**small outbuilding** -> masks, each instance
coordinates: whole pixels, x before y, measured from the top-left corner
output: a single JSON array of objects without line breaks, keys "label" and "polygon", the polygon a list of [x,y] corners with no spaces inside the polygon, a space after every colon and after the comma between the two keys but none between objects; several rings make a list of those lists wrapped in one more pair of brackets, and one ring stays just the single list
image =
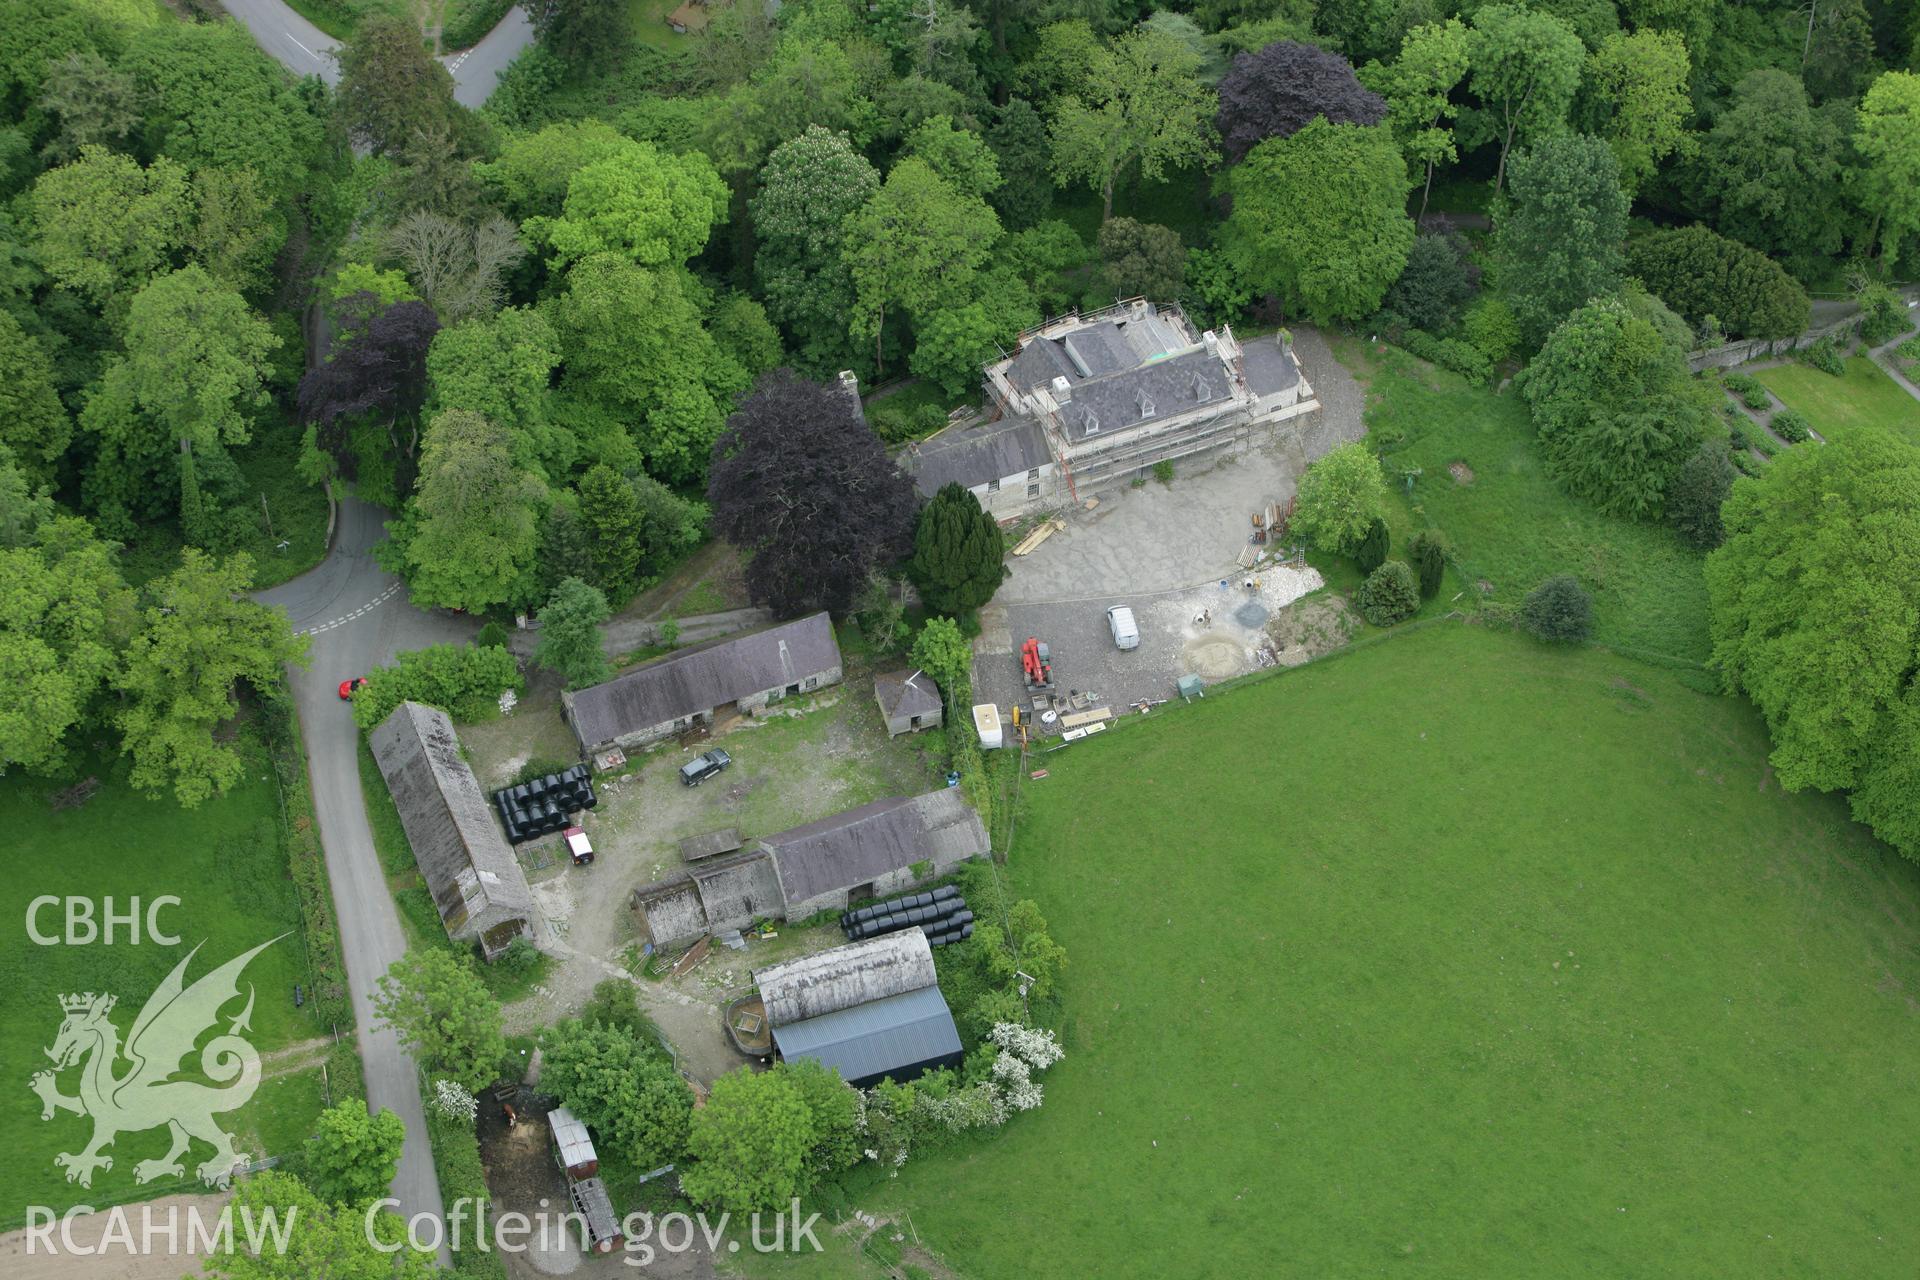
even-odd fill
[{"label": "small outbuilding", "polygon": [[896,671],[875,675],[874,692],[890,736],[936,728],[943,724],[943,701],[937,685],[924,671],[916,669],[911,671]]},{"label": "small outbuilding", "polygon": [[929,944],[923,930],[918,927],[839,947],[760,970],[755,975],[775,1046],[783,1060],[811,1059],[835,1070],[849,1084],[863,1088],[888,1078],[904,1083],[930,1070],[959,1065],[963,1052],[955,1023],[939,989]]},{"label": "small outbuilding", "polygon": [[595,1252],[604,1254],[613,1252],[622,1242],[623,1238],[605,1183],[597,1176],[569,1183],[569,1197],[583,1227],[585,1246]]},{"label": "small outbuilding", "polygon": [[556,1164],[571,1180],[595,1177],[599,1169],[596,1151],[586,1125],[567,1107],[555,1107],[547,1116],[551,1137],[552,1149]]}]

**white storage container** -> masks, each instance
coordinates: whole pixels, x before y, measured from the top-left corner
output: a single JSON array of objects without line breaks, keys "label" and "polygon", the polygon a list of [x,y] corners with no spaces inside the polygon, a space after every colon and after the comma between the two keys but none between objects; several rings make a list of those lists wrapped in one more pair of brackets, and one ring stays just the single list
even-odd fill
[{"label": "white storage container", "polygon": [[1003,732],[997,706],[993,704],[977,704],[972,709],[973,719],[982,749],[995,749],[1004,746]]}]

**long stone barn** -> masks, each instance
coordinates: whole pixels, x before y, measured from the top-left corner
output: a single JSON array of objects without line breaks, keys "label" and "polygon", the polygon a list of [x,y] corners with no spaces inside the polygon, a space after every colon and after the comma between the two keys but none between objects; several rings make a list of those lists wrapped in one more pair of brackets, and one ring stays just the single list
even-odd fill
[{"label": "long stone barn", "polygon": [[885,799],[764,838],[750,852],[692,867],[634,890],[631,900],[644,935],[658,947],[672,947],[707,934],[743,929],[757,919],[803,919],[824,910],[840,910],[857,901],[902,892],[947,873],[962,862],[990,852],[985,825],[957,788],[945,788],[918,796]]},{"label": "long stone barn", "polygon": [[791,622],[685,649],[635,668],[601,684],[561,694],[565,714],[585,757],[616,747],[627,749],[646,746],[698,725],[710,725],[729,710],[751,712],[783,699],[837,684],[843,676],[842,658],[828,613],[822,612]]},{"label": "long stone barn", "polygon": [[405,701],[369,734],[369,745],[389,789],[415,857],[448,935],[459,941],[476,941],[490,961],[515,940],[532,934],[533,900],[524,874],[498,827],[484,791],[460,752],[459,741],[448,715],[434,707]]}]

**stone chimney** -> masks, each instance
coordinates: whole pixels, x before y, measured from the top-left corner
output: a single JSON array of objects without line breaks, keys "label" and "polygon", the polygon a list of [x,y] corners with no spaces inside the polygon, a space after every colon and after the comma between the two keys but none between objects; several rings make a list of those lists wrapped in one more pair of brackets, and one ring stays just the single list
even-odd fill
[{"label": "stone chimney", "polygon": [[1054,400],[1059,404],[1067,404],[1071,399],[1072,390],[1070,381],[1063,375],[1053,377],[1050,387]]},{"label": "stone chimney", "polygon": [[1214,330],[1207,330],[1202,335],[1205,348],[1208,354],[1218,358],[1220,354],[1220,345],[1218,336]]},{"label": "stone chimney", "polygon": [[838,386],[850,396],[857,410],[861,407],[859,383],[856,374],[850,370],[841,370],[837,376]]}]

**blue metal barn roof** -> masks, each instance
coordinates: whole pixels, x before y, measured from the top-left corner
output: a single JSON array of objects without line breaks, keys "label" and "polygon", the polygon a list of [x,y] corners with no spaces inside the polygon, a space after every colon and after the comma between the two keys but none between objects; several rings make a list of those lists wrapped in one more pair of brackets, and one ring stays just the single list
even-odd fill
[{"label": "blue metal barn roof", "polygon": [[866,1085],[891,1074],[897,1080],[910,1079],[929,1067],[949,1065],[959,1060],[963,1049],[952,1017],[938,987],[926,987],[772,1029],[775,1042],[784,1059],[811,1058],[837,1070],[848,1084]]}]

